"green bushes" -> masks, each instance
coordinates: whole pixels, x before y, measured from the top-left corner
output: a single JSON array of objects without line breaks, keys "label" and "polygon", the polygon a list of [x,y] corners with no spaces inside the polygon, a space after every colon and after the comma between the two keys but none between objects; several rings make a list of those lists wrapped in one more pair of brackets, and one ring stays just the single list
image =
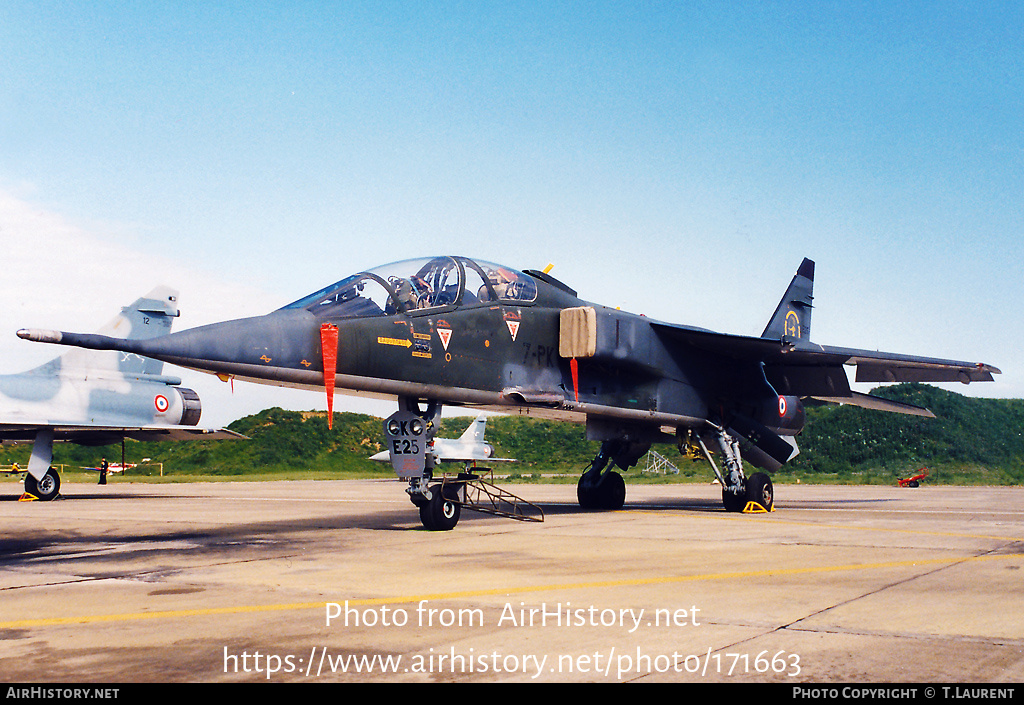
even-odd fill
[{"label": "green bushes", "polygon": [[[964,484],[1024,484],[1024,400],[977,399],[922,384],[903,384],[877,389],[873,394],[931,409],[939,418],[932,419],[873,411],[850,406],[809,406],[807,426],[797,440],[802,453],[775,475],[775,481],[889,483],[924,466],[930,469],[929,483]],[[309,477],[370,476],[393,477],[389,464],[372,462],[367,458],[383,449],[382,420],[367,415],[337,412],[330,431],[323,412],[299,412],[272,408],[235,421],[228,427],[251,440],[148,443],[127,442],[126,453],[129,463],[150,457],[154,464],[128,473],[127,477],[158,474],[161,462],[165,476],[226,476],[304,474]],[[518,459],[515,465],[497,467],[498,471],[524,475],[538,473],[580,473],[599,450],[598,442],[587,441],[583,425],[515,416],[491,416],[488,421],[486,437],[499,456]],[[54,462],[74,467],[97,465],[103,456],[112,462],[120,461],[120,446],[85,447],[59,442],[54,448]],[[707,465],[683,462],[670,446],[657,449],[687,471],[671,480],[711,478]],[[456,439],[472,420],[469,416],[443,418],[439,436]],[[0,463],[27,465],[31,444],[3,448]]]}]

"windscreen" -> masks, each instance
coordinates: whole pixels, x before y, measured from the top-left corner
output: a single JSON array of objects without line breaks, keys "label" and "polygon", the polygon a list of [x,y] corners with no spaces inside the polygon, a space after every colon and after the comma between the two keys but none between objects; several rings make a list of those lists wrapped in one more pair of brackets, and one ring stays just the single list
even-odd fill
[{"label": "windscreen", "polygon": [[470,306],[498,301],[531,302],[537,298],[537,286],[532,278],[511,268],[461,257],[434,257],[392,263],[344,279],[288,305],[284,309],[306,309],[319,317],[342,318],[379,316],[459,305]]}]

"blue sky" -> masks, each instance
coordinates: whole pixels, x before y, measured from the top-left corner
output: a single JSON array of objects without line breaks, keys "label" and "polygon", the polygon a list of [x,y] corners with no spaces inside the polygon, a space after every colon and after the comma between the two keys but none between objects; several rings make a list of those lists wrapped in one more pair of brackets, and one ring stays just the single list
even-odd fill
[{"label": "blue sky", "polygon": [[[0,318],[0,372],[16,371],[58,352],[14,337],[20,326],[96,329],[121,306],[162,282],[182,289],[179,328],[269,311],[348,274],[389,261],[434,253],[458,253],[529,269],[546,266],[588,299],[666,320],[758,335],[803,256],[818,262],[813,339],[822,343],[989,362],[1004,369],[996,384],[949,388],[984,396],[1024,397],[1021,264],[1024,260],[1024,8],[1021,3],[751,2],[50,3],[9,0],[0,7],[0,238],[5,260]],[[186,376],[204,398],[204,422],[222,423],[268,405],[324,408],[318,395],[238,384],[233,395],[212,377]],[[361,406],[340,396],[337,408]]]}]

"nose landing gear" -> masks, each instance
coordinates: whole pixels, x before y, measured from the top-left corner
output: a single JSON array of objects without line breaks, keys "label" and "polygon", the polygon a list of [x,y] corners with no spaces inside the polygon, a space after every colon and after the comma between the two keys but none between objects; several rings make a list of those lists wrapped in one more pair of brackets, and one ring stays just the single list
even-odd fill
[{"label": "nose landing gear", "polygon": [[409,481],[407,492],[413,504],[418,507],[421,523],[428,531],[450,531],[458,524],[463,508],[484,513],[525,521],[543,521],[543,513],[539,508],[481,478],[478,472],[490,472],[485,468],[468,468],[454,477],[443,473],[435,473],[440,465],[434,449],[435,434],[439,423],[441,403],[428,401],[426,410],[421,410],[418,400],[402,398],[399,411],[384,421],[385,436],[388,441],[391,463],[398,477]]}]

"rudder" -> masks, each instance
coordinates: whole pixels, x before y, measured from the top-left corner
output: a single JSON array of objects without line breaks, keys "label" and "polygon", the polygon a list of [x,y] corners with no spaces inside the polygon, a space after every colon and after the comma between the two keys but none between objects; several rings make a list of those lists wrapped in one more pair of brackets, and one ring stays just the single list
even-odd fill
[{"label": "rudder", "polygon": [[460,437],[460,441],[475,442],[483,442],[486,428],[486,416],[480,415],[473,421]]}]

